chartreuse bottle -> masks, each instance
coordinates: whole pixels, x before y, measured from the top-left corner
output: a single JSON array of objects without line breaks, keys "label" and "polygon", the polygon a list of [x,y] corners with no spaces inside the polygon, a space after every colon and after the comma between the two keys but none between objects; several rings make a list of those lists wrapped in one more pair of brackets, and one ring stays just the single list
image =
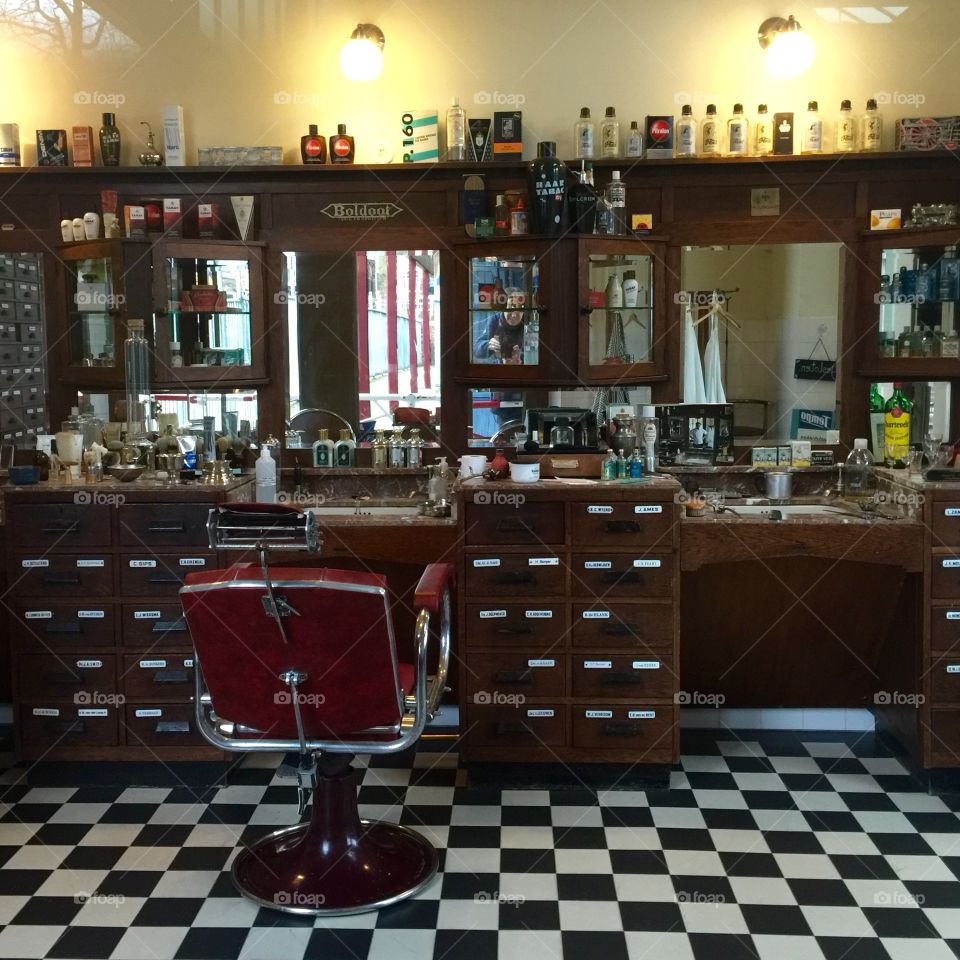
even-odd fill
[{"label": "chartreuse bottle", "polygon": [[884,408],[885,463],[889,467],[906,469],[910,445],[910,433],[911,415],[913,403],[902,392],[902,383],[895,383],[893,395],[887,401]]}]

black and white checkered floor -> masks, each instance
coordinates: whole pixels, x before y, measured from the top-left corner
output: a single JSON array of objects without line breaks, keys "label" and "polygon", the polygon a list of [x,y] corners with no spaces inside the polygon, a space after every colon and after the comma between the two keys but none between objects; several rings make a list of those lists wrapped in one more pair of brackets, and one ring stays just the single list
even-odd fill
[{"label": "black and white checkered floor", "polygon": [[442,848],[442,874],[419,898],[374,914],[314,921],[258,908],[235,893],[227,869],[238,846],[295,819],[295,787],[274,777],[276,757],[250,758],[226,786],[200,795],[184,788],[43,788],[21,785],[23,769],[8,769],[0,787],[0,958],[136,958],[386,960],[437,958],[456,960],[571,958],[695,960],[950,960],[960,953],[960,798],[928,796],[873,735],[684,730],[682,766],[667,791],[467,789],[454,752],[436,744],[425,745],[413,756],[376,759],[364,772],[360,796],[362,814],[412,824]]}]

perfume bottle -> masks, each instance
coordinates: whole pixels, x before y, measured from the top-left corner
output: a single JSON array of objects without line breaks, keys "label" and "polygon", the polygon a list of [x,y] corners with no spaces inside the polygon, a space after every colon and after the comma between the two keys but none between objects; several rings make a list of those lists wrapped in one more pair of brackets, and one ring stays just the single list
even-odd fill
[{"label": "perfume bottle", "polygon": [[754,129],[754,153],[758,156],[770,155],[773,150],[773,123],[768,113],[767,104],[759,104]]},{"label": "perfume bottle", "polygon": [[353,467],[355,464],[355,453],[356,443],[351,434],[350,430],[345,428],[340,430],[339,439],[334,446],[334,462],[337,467]]},{"label": "perfume bottle", "polygon": [[836,152],[853,152],[856,148],[856,123],[852,113],[851,100],[844,99],[841,103],[840,112],[837,118],[835,146]]},{"label": "perfume bottle", "polygon": [[706,156],[719,156],[721,152],[721,146],[720,127],[715,104],[707,104],[706,111],[701,130],[701,155]]},{"label": "perfume bottle", "polygon": [[681,116],[677,124],[676,152],[678,156],[696,156],[697,148],[697,121],[693,118],[691,105],[686,104],[682,106]]},{"label": "perfume bottle", "polygon": [[466,161],[466,121],[464,109],[460,104],[458,97],[453,97],[451,104],[446,113],[446,133],[447,151],[446,160],[451,161]]},{"label": "perfume bottle", "polygon": [[313,463],[314,467],[328,468],[334,466],[335,462],[335,445],[333,441],[329,439],[329,430],[321,427],[318,431],[318,439],[313,445]]},{"label": "perfume bottle", "polygon": [[308,127],[308,134],[301,137],[300,145],[302,164],[322,164],[326,162],[326,139],[318,134],[318,126],[311,123]]},{"label": "perfume bottle", "polygon": [[354,137],[346,135],[346,124],[338,124],[338,131],[336,135],[330,137],[330,157],[331,163],[340,164],[350,164],[354,163],[355,149]]},{"label": "perfume bottle", "polygon": [[866,111],[860,121],[860,149],[868,152],[879,152],[882,147],[882,119],[877,110],[877,101],[871,97],[866,104]]},{"label": "perfume bottle", "polygon": [[749,136],[749,122],[743,113],[743,106],[739,103],[735,103],[733,111],[733,115],[727,122],[727,155],[732,156],[746,156],[748,152]]},{"label": "perfume bottle", "polygon": [[641,158],[643,153],[643,143],[642,134],[638,127],[638,121],[632,121],[627,137],[625,155],[628,157]]},{"label": "perfume bottle", "polygon": [[605,158],[618,158],[620,154],[620,125],[615,113],[615,108],[609,105],[605,112],[605,117],[601,124],[600,130],[601,140],[601,156]]},{"label": "perfume bottle", "polygon": [[818,101],[812,100],[808,102],[801,148],[801,154],[814,154],[821,153],[823,149],[823,124],[818,111]]},{"label": "perfume bottle", "polygon": [[574,126],[575,146],[575,158],[580,159],[593,159],[595,155],[595,124],[591,117],[590,107],[581,107],[580,116]]}]

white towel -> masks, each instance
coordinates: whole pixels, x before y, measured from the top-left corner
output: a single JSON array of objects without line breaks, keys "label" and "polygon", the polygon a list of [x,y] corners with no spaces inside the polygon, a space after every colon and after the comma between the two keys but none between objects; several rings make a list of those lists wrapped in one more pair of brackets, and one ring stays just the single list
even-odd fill
[{"label": "white towel", "polygon": [[714,312],[709,319],[709,336],[704,355],[704,378],[706,403],[726,403],[725,391],[722,382],[722,372],[721,367],[718,317]]},{"label": "white towel", "polygon": [[683,379],[683,403],[706,403],[706,398],[702,365],[693,320],[692,307],[688,303],[685,308],[684,327]]}]

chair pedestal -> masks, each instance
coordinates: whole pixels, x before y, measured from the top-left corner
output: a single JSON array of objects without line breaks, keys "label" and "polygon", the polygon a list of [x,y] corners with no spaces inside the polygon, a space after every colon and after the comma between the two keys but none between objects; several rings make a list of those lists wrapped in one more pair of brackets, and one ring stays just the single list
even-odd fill
[{"label": "chair pedestal", "polygon": [[408,828],[384,822],[361,821],[358,813],[356,776],[348,757],[321,757],[309,822],[276,831],[240,852],[233,862],[232,878],[240,893],[265,906],[290,913],[328,915],[359,913],[384,907],[420,892],[433,878],[439,865],[436,850],[423,836]]}]

